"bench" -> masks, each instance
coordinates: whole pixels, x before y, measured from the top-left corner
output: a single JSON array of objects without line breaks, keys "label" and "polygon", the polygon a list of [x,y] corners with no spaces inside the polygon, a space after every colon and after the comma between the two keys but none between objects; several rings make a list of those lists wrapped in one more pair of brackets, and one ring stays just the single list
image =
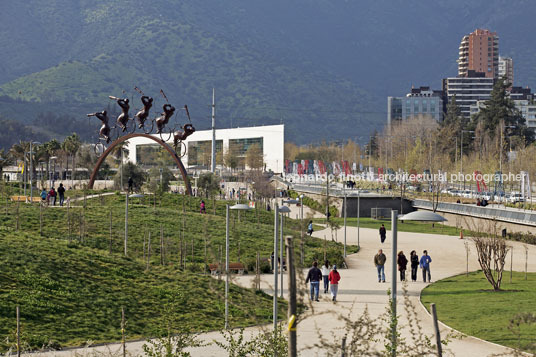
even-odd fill
[{"label": "bench", "polygon": [[[28,196],[11,196],[11,201],[20,202],[30,202],[30,197]],[[41,200],[42,199],[38,196],[31,198],[31,202],[40,202]]]},{"label": "bench", "polygon": [[[231,272],[235,271],[239,274],[243,274],[245,270],[245,268],[244,264],[240,263],[234,263],[230,262],[229,265],[229,271]],[[209,264],[209,269],[211,273],[211,275],[216,275],[220,274],[225,267],[224,263],[223,265],[222,263],[222,269],[220,270],[218,264]]]}]

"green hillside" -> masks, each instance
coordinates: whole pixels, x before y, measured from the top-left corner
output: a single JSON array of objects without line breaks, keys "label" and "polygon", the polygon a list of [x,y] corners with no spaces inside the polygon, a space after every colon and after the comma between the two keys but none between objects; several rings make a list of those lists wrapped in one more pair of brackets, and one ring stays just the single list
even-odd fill
[{"label": "green hillside", "polygon": [[[63,19],[77,29],[71,35],[72,41],[52,44],[65,60],[58,64],[5,83],[1,87],[1,94],[15,99],[32,102],[50,102],[50,106],[61,112],[62,103],[95,103],[95,110],[100,110],[110,104],[107,95],[139,96],[133,89],[135,85],[158,99],[153,115],[165,101],[157,94],[162,88],[178,108],[187,102],[198,128],[207,128],[209,124],[207,105],[210,101],[212,87],[216,88],[219,122],[219,126],[240,126],[286,122],[288,139],[299,142],[318,140],[318,132],[323,131],[322,138],[344,134],[346,128],[359,126],[361,131],[374,128],[373,117],[358,114],[364,110],[370,110],[371,96],[347,81],[310,66],[307,62],[283,61],[259,44],[217,32],[189,18],[192,3],[179,3],[161,0],[149,9],[143,6],[141,1],[127,1],[107,2],[100,0],[91,2],[80,2],[80,7],[71,8],[71,15]],[[48,14],[64,2],[59,1],[48,5],[36,4],[37,8]],[[86,113],[84,109],[70,114],[80,118]],[[62,39],[63,33],[52,33],[56,38]],[[139,100],[135,98],[134,107],[140,107]]]},{"label": "green hillside", "polygon": [[[87,341],[116,341],[120,339],[119,319],[121,306],[125,307],[128,320],[127,332],[130,339],[157,335],[163,332],[169,317],[175,327],[187,327],[196,331],[215,330],[223,328],[223,281],[207,277],[205,265],[219,262],[225,246],[225,202],[217,201],[215,215],[212,202],[208,201],[206,216],[198,212],[200,199],[167,193],[155,202],[150,198],[132,199],[129,206],[128,258],[123,257],[123,247],[125,207],[124,196],[116,194],[77,201],[70,208],[48,207],[40,211],[37,205],[16,204],[4,198],[18,191],[6,185],[3,189],[0,222],[0,341],[13,336],[15,305],[21,305],[24,339],[33,349],[53,341],[54,347],[83,344]],[[243,262],[251,275],[254,270],[257,251],[264,258],[269,257],[273,249],[273,213],[260,209],[250,212],[232,212],[230,230],[230,260]],[[271,299],[265,294],[232,286],[231,325],[241,326],[268,322],[271,318]],[[324,251],[331,262],[341,264],[342,244],[308,237],[305,242],[305,262],[308,266],[313,259],[323,259]],[[285,235],[294,235],[296,242],[296,250],[299,255],[299,221],[287,218]],[[150,269],[146,271],[149,232],[151,236]],[[82,193],[66,191],[71,199],[82,198]],[[285,305],[281,303],[280,317],[285,316]],[[39,221],[42,213],[42,235]],[[263,271],[270,268],[263,262]],[[4,342],[0,350],[8,348]],[[347,250],[355,251],[353,246]]]}]

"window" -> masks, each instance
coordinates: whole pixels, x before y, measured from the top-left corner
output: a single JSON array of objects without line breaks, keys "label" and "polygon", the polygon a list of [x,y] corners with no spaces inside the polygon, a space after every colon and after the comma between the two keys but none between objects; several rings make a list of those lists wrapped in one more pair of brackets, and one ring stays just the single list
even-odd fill
[{"label": "window", "polygon": [[[205,141],[196,141],[188,142],[188,166],[198,166],[209,167],[211,163],[211,158],[212,140],[207,140]],[[216,140],[216,163],[221,165],[222,163],[223,140]]]},{"label": "window", "polygon": [[424,99],[422,101],[422,112],[425,113],[428,111],[427,105],[427,101],[428,100]]},{"label": "window", "polygon": [[414,104],[414,113],[418,113],[419,111],[419,100],[417,99],[415,99]]}]

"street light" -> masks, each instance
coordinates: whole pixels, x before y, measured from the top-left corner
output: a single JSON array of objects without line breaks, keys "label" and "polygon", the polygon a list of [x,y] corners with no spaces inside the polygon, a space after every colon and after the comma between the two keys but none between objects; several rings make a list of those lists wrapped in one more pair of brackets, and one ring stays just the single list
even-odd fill
[{"label": "street light", "polygon": [[49,183],[50,187],[52,187],[54,179],[55,173],[55,161],[57,158],[57,156],[52,156],[49,158],[49,171],[52,167],[52,165],[50,163],[52,161],[54,161],[54,168],[52,172],[52,176],[50,176],[50,170],[49,173]]},{"label": "street light", "polygon": [[301,246],[300,248],[301,254],[300,258],[302,266],[304,262],[304,232],[303,227],[304,229],[303,222],[303,200],[304,196],[305,195],[301,194],[299,196],[299,200],[294,199],[290,199],[282,201],[283,203],[292,204],[300,204],[300,223],[301,229],[300,227],[301,237]]},{"label": "street light", "polygon": [[[291,212],[290,208],[286,206],[283,206],[279,208],[279,213],[281,213],[280,232],[280,257],[279,257],[281,262],[280,279],[280,287],[281,285],[280,297],[283,298],[283,239],[284,215],[285,213],[289,213]],[[274,257],[274,265],[278,263],[277,262]],[[277,289],[276,291],[276,296],[277,294]]]},{"label": "street light", "polygon": [[228,317],[229,309],[228,305],[229,283],[229,209],[236,210],[241,210],[245,211],[250,210],[249,206],[245,204],[237,204],[230,207],[228,203],[226,206],[226,263],[225,274],[226,272],[225,291],[225,329],[229,329]]},{"label": "street light", "polygon": [[[392,305],[391,309],[392,317],[392,333],[391,340],[392,346],[396,346],[396,328],[397,330],[396,321],[396,310],[397,288],[397,219],[404,221],[413,221],[436,222],[443,222],[448,220],[434,212],[426,211],[415,211],[404,215],[398,216],[398,210],[392,210],[391,221],[392,243],[392,285],[391,289],[392,295]],[[391,355],[396,357],[396,348],[393,348]]]}]

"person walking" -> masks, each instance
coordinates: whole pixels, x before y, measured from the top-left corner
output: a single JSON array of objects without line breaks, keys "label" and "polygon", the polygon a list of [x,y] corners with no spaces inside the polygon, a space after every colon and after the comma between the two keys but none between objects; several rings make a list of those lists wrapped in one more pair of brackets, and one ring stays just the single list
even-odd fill
[{"label": "person walking", "polygon": [[416,282],[417,280],[417,272],[419,265],[419,258],[415,250],[412,250],[410,254],[411,270],[411,278],[413,282]]},{"label": "person walking", "polygon": [[378,282],[385,282],[385,280],[384,265],[386,261],[386,257],[381,248],[378,252],[374,257],[374,263],[377,269],[378,277]]},{"label": "person walking", "polygon": [[308,234],[311,236],[312,236],[313,230],[313,223],[311,219],[308,224],[307,233]]},{"label": "person walking", "polygon": [[430,264],[432,261],[431,257],[428,255],[427,250],[424,250],[422,255],[420,259],[420,267],[422,268],[423,280],[425,282],[427,281],[425,276],[428,276],[428,282],[431,282]]},{"label": "person walking", "polygon": [[381,243],[385,243],[384,242],[386,238],[386,227],[385,229],[384,224],[382,224],[379,230],[380,237],[381,241]]},{"label": "person walking", "polygon": [[333,268],[328,277],[330,284],[331,293],[332,297],[332,301],[336,301],[336,299],[338,291],[338,282],[341,280],[340,275],[337,269],[336,265],[333,265]]},{"label": "person walking", "polygon": [[45,188],[43,188],[40,194],[40,196],[42,200],[43,204],[47,199],[47,192]]},{"label": "person walking", "polygon": [[322,276],[324,284],[324,294],[328,293],[329,286],[329,282],[328,277],[330,273],[329,261],[327,260],[325,260],[325,262],[323,266],[321,268]]},{"label": "person walking", "polygon": [[206,212],[205,203],[203,199],[200,204],[200,213],[202,214],[206,214]]},{"label": "person walking", "polygon": [[318,302],[319,300],[319,286],[320,282],[322,279],[322,273],[320,269],[318,269],[317,265],[318,265],[316,261],[315,261],[309,271],[305,282],[306,284],[310,282],[310,299]]},{"label": "person walking", "polygon": [[57,194],[54,187],[53,186],[49,192],[49,196],[52,201],[52,203],[55,207]]},{"label": "person walking", "polygon": [[59,195],[59,202],[60,206],[63,206],[64,200],[65,189],[62,183],[60,183],[60,184],[57,191]]},{"label": "person walking", "polygon": [[402,250],[398,254],[397,262],[398,264],[398,269],[400,273],[400,279],[401,281],[405,281],[405,274],[407,267],[408,260],[407,259]]}]

